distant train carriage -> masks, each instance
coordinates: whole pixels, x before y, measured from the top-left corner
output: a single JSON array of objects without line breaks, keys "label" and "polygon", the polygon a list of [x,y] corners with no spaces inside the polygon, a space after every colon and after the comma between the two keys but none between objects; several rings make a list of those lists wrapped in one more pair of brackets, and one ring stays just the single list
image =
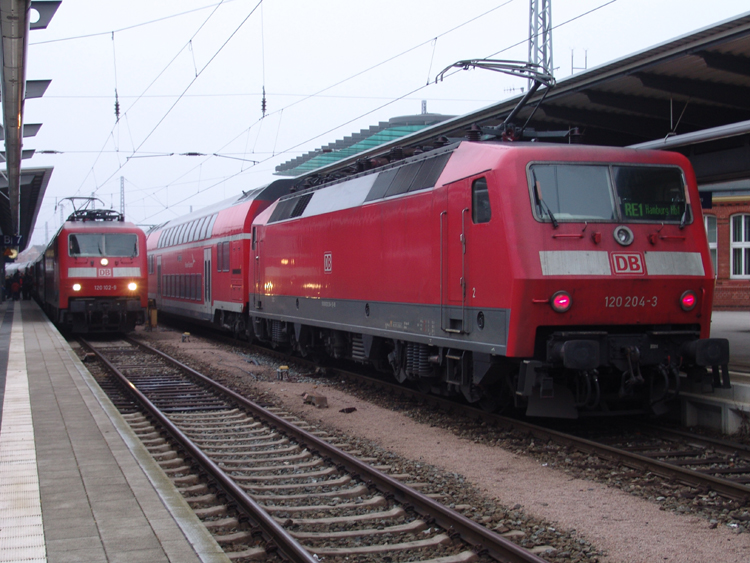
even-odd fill
[{"label": "distant train carriage", "polygon": [[[709,337],[713,289],[713,274],[694,175],[687,159],[676,153],[583,146],[463,141],[389,163],[306,189],[302,181],[265,209],[230,205],[221,236],[213,235],[203,251],[216,260],[224,243],[240,239],[248,243],[238,252],[243,298],[232,302],[232,326],[219,322],[229,307],[215,303],[210,309],[214,324],[302,354],[324,354],[370,364],[440,394],[460,396],[489,408],[516,405],[532,415],[560,417],[629,412],[662,412],[686,381],[706,385],[727,384],[728,343]],[[199,214],[172,222],[178,236],[159,233],[159,243],[183,245],[169,266],[184,275],[193,258],[178,230]],[[237,282],[221,268],[236,268],[231,263],[211,269],[206,282],[215,294],[235,291]],[[722,367],[724,380],[710,377],[707,367]],[[178,295],[191,284],[177,280]],[[158,258],[154,236],[148,252]],[[163,303],[180,313],[164,296]],[[159,277],[164,288],[167,269]]]},{"label": "distant train carriage", "polygon": [[211,324],[243,335],[248,331],[247,290],[247,277],[250,270],[250,254],[249,245],[251,222],[256,215],[284,194],[288,193],[293,180],[279,180],[266,186],[253,190],[152,229],[148,234],[149,297],[161,312]]},{"label": "distant train carriage", "polygon": [[82,209],[72,213],[34,265],[34,290],[35,296],[53,322],[63,329],[78,333],[109,332],[131,332],[136,325],[144,323],[147,303],[147,264],[146,239],[144,231],[131,223],[125,222],[122,215],[111,210]]}]

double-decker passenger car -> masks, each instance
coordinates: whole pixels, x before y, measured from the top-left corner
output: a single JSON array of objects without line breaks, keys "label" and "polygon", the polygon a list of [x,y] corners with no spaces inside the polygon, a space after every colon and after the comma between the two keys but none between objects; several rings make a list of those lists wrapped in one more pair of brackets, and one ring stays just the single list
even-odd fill
[{"label": "double-decker passenger car", "polygon": [[34,264],[35,296],[52,321],[62,329],[78,333],[132,331],[136,325],[144,323],[147,304],[147,266],[146,239],[144,231],[133,224],[125,221],[120,213],[104,209],[81,209],[73,212]]},{"label": "double-decker passenger car", "polygon": [[248,276],[251,269],[249,243],[252,219],[260,212],[289,190],[294,181],[280,180],[268,185],[242,194],[154,228],[148,233],[148,255],[149,295],[159,311],[215,325],[239,334],[246,334],[248,317],[247,306]]},{"label": "double-decker passenger car", "polygon": [[[693,171],[684,156],[668,152],[534,143],[486,143],[463,141],[306,189],[302,183],[264,210],[248,213],[238,200],[224,229],[251,241],[237,253],[242,261],[243,296],[234,303],[237,318],[249,336],[305,354],[318,353],[368,363],[441,394],[456,394],[490,408],[516,404],[532,415],[569,417],[616,412],[659,412],[685,381],[727,385],[728,342],[709,337],[714,278]],[[209,266],[206,278],[214,292],[231,290],[236,282]],[[205,241],[203,248],[214,256],[229,234]],[[196,306],[204,306],[218,325],[217,310],[198,296]],[[708,375],[708,366],[723,366],[723,382]],[[158,258],[155,242],[157,232],[148,250]]]}]

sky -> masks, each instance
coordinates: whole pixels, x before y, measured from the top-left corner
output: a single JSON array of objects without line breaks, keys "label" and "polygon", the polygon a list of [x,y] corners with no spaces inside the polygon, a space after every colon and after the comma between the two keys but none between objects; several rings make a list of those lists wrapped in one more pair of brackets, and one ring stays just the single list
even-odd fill
[{"label": "sky", "polygon": [[[457,60],[485,58],[528,60],[529,0],[213,0],[64,0],[47,29],[29,32],[26,80],[52,80],[43,97],[25,101],[24,122],[43,124],[37,136],[25,138],[23,148],[37,151],[22,167],[54,166],[30,244],[46,244],[72,209],[65,197],[98,197],[107,208],[120,209],[120,186],[124,186],[126,219],[144,227],[165,222],[273,180],[276,165],[395,116],[419,114],[425,99],[428,112],[458,116],[520,94],[526,80],[479,69],[454,73],[436,84],[436,75]],[[585,67],[594,68],[749,11],[748,0],[552,0],[553,71],[558,82]],[[265,90],[266,113],[261,110]]]}]

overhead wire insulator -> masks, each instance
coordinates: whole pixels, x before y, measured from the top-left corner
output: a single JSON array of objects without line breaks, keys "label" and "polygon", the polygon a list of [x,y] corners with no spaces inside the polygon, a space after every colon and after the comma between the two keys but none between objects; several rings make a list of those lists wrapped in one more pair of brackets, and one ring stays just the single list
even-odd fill
[{"label": "overhead wire insulator", "polygon": [[262,112],[262,116],[265,118],[267,105],[266,98],[265,88],[263,86],[262,95],[261,108]]},{"label": "overhead wire insulator", "polygon": [[115,90],[115,110],[116,120],[119,121],[120,115],[120,106],[118,97],[117,90]]}]

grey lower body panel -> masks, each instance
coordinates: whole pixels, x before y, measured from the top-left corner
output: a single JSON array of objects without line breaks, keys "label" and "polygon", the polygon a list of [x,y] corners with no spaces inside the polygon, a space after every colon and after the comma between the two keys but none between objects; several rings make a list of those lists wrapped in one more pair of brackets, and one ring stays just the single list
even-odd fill
[{"label": "grey lower body panel", "polygon": [[163,299],[162,299],[158,306],[158,310],[165,313],[203,321],[212,321],[212,314],[204,311],[197,310],[197,308],[183,307],[179,306],[179,304],[172,304]]},{"label": "grey lower body panel", "polygon": [[[259,297],[260,306],[250,310],[252,316],[388,338],[445,347],[452,347],[495,355],[506,355],[510,316],[510,309],[490,309],[450,306],[361,301],[357,300],[319,299],[278,295]],[[254,300],[250,295],[250,304]]]}]

